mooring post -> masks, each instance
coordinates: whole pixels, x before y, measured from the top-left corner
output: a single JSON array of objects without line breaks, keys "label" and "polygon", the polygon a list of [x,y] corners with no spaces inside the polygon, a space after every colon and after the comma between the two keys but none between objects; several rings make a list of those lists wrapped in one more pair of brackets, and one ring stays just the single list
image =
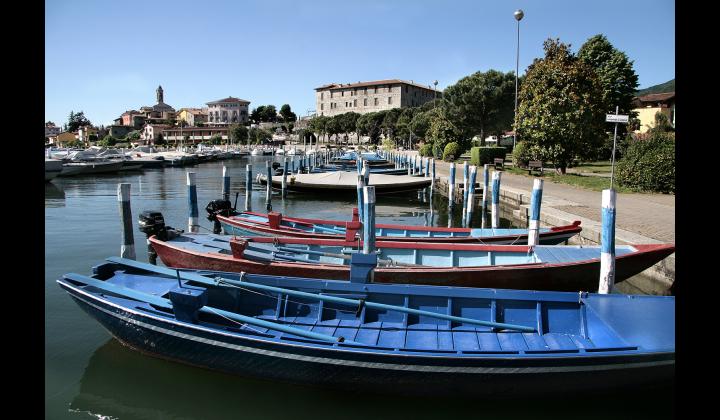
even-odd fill
[{"label": "mooring post", "polygon": [[122,224],[122,231],[120,256],[123,258],[136,259],[136,255],[134,245],[133,227],[130,200],[130,183],[119,183],[118,186],[117,193],[120,216]]},{"label": "mooring post", "polygon": [[528,241],[528,246],[534,246],[539,244],[539,224],[543,185],[543,180],[536,178],[533,183],[533,188],[531,198],[531,208],[529,224]]},{"label": "mooring post", "polygon": [[373,186],[363,186],[363,193],[364,208],[363,217],[363,253],[368,254],[375,253],[375,187]]},{"label": "mooring post", "polygon": [[358,215],[360,220],[364,220],[363,217],[363,213],[364,209],[363,204],[363,196],[364,178],[363,174],[357,174],[357,191]]},{"label": "mooring post", "polygon": [[424,177],[429,177],[430,175],[430,157],[426,158],[425,166],[425,170]]},{"label": "mooring post", "polygon": [[282,188],[282,198],[286,197],[287,193],[287,188],[286,190],[287,184],[288,160],[286,156],[283,160],[283,167]]},{"label": "mooring post", "polygon": [[229,202],[230,192],[230,177],[226,166],[224,164],[223,166],[223,170],[222,175],[223,173],[222,195],[224,200],[228,200]]},{"label": "mooring post", "polygon": [[463,208],[467,207],[466,206],[467,201],[468,197],[468,187],[469,169],[467,161],[466,160],[463,164],[463,188],[464,186],[463,193]]},{"label": "mooring post", "polygon": [[364,181],[364,186],[366,186],[370,185],[369,179],[370,177],[370,170],[369,165],[367,161],[363,161],[363,167],[361,173],[363,175]]},{"label": "mooring post", "polygon": [[475,183],[477,175],[477,166],[472,165],[470,170],[470,174],[468,186],[468,198],[466,204],[466,213],[467,226],[470,227],[472,220],[472,215],[474,207],[474,203]]},{"label": "mooring post", "polygon": [[266,207],[267,211],[271,211],[272,209],[272,166],[270,161],[266,161],[266,179],[267,183],[266,188]]},{"label": "mooring post", "polygon": [[616,193],[614,189],[607,189],[602,191],[602,219],[600,267],[600,277],[598,293],[603,294],[607,294],[611,293],[614,287],[615,273],[615,228],[616,206]]},{"label": "mooring post", "polygon": [[198,216],[199,213],[198,208],[197,200],[196,177],[196,172],[187,172],[188,200],[189,213],[188,222],[188,232],[196,233],[199,231]]},{"label": "mooring post", "polygon": [[296,173],[295,166],[296,157],[294,155],[291,159],[291,171],[292,173]]},{"label": "mooring post", "polygon": [[453,207],[454,202],[455,182],[456,168],[454,162],[450,163],[449,176],[448,187],[449,207]]},{"label": "mooring post", "polygon": [[246,171],[245,186],[246,190],[245,199],[245,211],[251,211],[251,207],[252,185],[252,164],[246,164]]},{"label": "mooring post", "polygon": [[482,203],[483,213],[487,208],[487,202],[489,197],[488,193],[489,185],[489,164],[483,164],[483,184]]},{"label": "mooring post", "polygon": [[436,173],[435,160],[436,159],[432,158],[431,169],[431,175],[432,179],[431,180],[431,187],[434,187],[434,182],[436,177]]},{"label": "mooring post", "polygon": [[405,160],[404,160],[406,168],[407,166],[408,175],[412,175],[412,165],[410,165],[409,156],[407,155],[405,155]]},{"label": "mooring post", "polygon": [[498,171],[494,171],[492,177],[492,190],[491,219],[491,226],[494,230],[499,227],[499,207],[500,185],[502,172]]}]

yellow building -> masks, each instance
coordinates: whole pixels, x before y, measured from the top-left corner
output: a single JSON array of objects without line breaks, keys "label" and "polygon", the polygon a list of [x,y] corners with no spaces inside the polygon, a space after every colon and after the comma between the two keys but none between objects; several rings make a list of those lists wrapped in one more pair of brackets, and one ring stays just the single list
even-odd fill
[{"label": "yellow building", "polygon": [[76,135],[75,133],[71,132],[63,132],[57,135],[57,139],[56,141],[58,145],[62,145],[77,140]]},{"label": "yellow building", "polygon": [[176,115],[177,122],[184,121],[191,126],[195,126],[199,122],[203,123],[207,122],[207,113],[201,109],[197,108],[181,108]]},{"label": "yellow building", "polygon": [[638,133],[646,133],[650,127],[654,126],[655,116],[657,112],[661,112],[667,116],[669,122],[675,127],[675,95],[673,91],[668,93],[662,93],[645,95],[635,98],[633,104],[635,107],[632,111],[637,112],[640,123],[640,128],[634,132]]}]

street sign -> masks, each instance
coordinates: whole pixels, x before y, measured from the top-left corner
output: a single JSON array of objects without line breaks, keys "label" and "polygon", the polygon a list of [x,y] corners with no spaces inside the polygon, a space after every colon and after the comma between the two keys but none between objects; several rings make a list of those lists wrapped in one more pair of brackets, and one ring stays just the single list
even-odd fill
[{"label": "street sign", "polygon": [[629,121],[629,117],[628,115],[624,115],[606,114],[606,122],[624,123],[628,123]]}]

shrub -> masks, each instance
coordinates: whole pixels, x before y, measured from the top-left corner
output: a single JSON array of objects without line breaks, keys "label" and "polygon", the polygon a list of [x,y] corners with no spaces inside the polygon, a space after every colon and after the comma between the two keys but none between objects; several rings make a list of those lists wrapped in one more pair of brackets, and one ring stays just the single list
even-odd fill
[{"label": "shrub", "polygon": [[530,156],[530,150],[531,146],[526,141],[522,141],[517,143],[513,152],[512,157],[513,165],[518,168],[523,168],[527,167],[530,160],[534,160]]},{"label": "shrub", "polygon": [[675,133],[654,132],[644,136],[640,136],[629,144],[624,156],[618,163],[616,171],[619,185],[643,191],[675,193]]},{"label": "shrub", "polygon": [[420,147],[419,152],[420,156],[427,157],[431,157],[433,154],[433,147],[431,143],[426,143]]},{"label": "shrub", "polygon": [[461,153],[459,144],[456,142],[451,142],[446,145],[443,154],[442,159],[449,162],[455,159],[459,158]]},{"label": "shrub", "polygon": [[505,158],[508,150],[504,147],[472,147],[471,150],[471,159],[470,161],[471,165],[477,165],[492,164],[495,158]]},{"label": "shrub", "polygon": [[385,150],[394,150],[396,147],[396,143],[394,140],[390,139],[383,139],[381,147]]}]

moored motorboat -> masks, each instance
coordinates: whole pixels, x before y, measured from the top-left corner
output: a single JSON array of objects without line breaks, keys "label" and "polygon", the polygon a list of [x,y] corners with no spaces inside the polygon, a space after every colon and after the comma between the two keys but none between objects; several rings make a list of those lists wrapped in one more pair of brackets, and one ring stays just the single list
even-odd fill
[{"label": "moored motorboat", "polygon": [[[542,245],[534,246],[425,243],[378,241],[376,245],[380,264],[374,274],[374,281],[381,283],[398,283],[517,289],[570,291],[584,291],[597,290],[600,270],[601,246],[582,246]],[[152,236],[149,241],[165,265],[172,267],[277,275],[283,276],[294,275],[311,278],[340,280],[349,278],[351,255],[362,251],[362,242],[358,240],[333,240],[277,237],[248,237],[236,238],[225,235],[186,233],[164,241]],[[646,245],[616,245],[615,250],[615,283],[619,283],[645,270],[674,252],[674,246],[670,244],[650,244]]]},{"label": "moored motorboat", "polygon": [[367,275],[359,275],[351,282],[201,271],[180,271],[119,258],[108,258],[109,262],[94,268],[92,277],[70,273],[56,281],[86,313],[128,347],[150,355],[229,373],[358,391],[437,395],[533,395],[629,388],[671,381],[674,376],[675,354],[675,297],[526,291],[424,286],[366,284]]},{"label": "moored motorboat", "polygon": [[[358,236],[358,211],[354,208],[352,221],[341,221],[288,217],[276,212],[265,213],[241,212],[231,216],[213,215],[220,222],[225,233],[240,235],[286,236],[291,237],[333,239],[347,238],[348,224],[355,225],[355,230],[351,236]],[[376,228],[376,239],[381,240],[423,242],[471,242],[491,244],[527,244],[528,236],[528,229],[495,228],[452,228],[386,224],[377,223]],[[580,222],[577,221],[570,225],[538,229],[540,244],[549,245],[562,243],[581,231]]]},{"label": "moored motorboat", "polygon": [[45,181],[49,181],[60,175],[63,169],[63,161],[55,159],[51,159],[45,158]]},{"label": "moored motorboat", "polygon": [[[295,174],[288,176],[286,187],[288,191],[305,192],[325,192],[357,194],[357,172],[334,171],[330,172],[302,174]],[[375,187],[375,193],[379,194],[408,191],[416,191],[430,186],[433,181],[429,178],[421,178],[404,175],[392,175],[369,173],[369,184]],[[282,177],[273,177],[272,182],[274,188],[280,189],[282,185]],[[267,183],[265,174],[259,174],[258,178],[260,183],[264,185]]]}]

